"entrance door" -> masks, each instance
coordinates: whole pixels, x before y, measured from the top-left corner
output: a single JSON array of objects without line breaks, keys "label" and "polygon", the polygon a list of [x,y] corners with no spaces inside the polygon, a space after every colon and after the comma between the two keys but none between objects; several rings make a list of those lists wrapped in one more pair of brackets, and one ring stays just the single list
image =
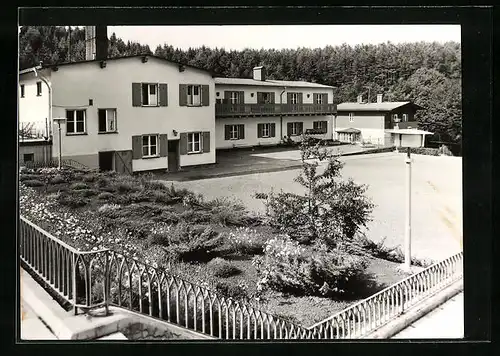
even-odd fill
[{"label": "entrance door", "polygon": [[180,162],[179,161],[179,141],[181,140],[169,140],[168,143],[168,171],[170,172],[174,172],[178,171]]},{"label": "entrance door", "polygon": [[102,171],[109,171],[113,170],[113,161],[114,151],[109,151],[105,152],[99,152],[99,169]]}]

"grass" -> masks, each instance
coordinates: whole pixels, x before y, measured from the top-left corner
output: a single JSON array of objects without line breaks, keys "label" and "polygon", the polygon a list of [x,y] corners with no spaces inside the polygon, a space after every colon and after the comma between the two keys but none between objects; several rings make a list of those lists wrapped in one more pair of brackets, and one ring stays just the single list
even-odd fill
[{"label": "grass", "polygon": [[[366,276],[366,286],[354,298],[341,300],[321,297],[300,297],[272,291],[257,292],[257,272],[252,263],[252,258],[261,253],[266,240],[274,235],[274,230],[260,222],[259,218],[251,215],[240,202],[227,199],[217,199],[205,201],[188,190],[165,185],[148,179],[102,173],[54,173],[45,190],[44,176],[36,172],[21,173],[21,182],[37,190],[41,201],[45,200],[47,192],[55,192],[59,210],[78,216],[85,228],[97,235],[109,234],[116,243],[107,246],[119,250],[125,242],[137,246],[138,257],[165,266],[169,263],[171,272],[197,284],[207,283],[211,288],[226,296],[254,300],[258,297],[262,309],[308,326],[325,318],[355,302],[405,277],[398,269],[399,264],[379,258],[372,258]],[[388,258],[388,254],[380,253],[379,257]],[[50,229],[50,224],[45,224],[43,228]]]}]

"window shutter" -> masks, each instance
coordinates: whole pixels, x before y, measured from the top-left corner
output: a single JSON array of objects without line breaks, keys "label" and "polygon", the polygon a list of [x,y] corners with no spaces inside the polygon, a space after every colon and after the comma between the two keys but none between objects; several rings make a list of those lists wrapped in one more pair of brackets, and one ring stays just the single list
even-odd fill
[{"label": "window shutter", "polygon": [[142,136],[140,135],[136,135],[138,136],[132,136],[132,153],[133,159],[141,159],[142,157]]},{"label": "window shutter", "polygon": [[164,83],[160,83],[159,86],[159,98],[160,106],[168,106],[168,85]]},{"label": "window shutter", "polygon": [[271,123],[270,128],[270,137],[274,137],[276,136],[275,129],[276,124],[275,123]]},{"label": "window shutter", "polygon": [[239,104],[244,104],[244,91],[239,91],[238,97],[239,101]]},{"label": "window shutter", "polygon": [[202,106],[209,106],[210,104],[209,87],[209,85],[203,85],[201,86],[202,94]]},{"label": "window shutter", "polygon": [[240,124],[239,127],[239,139],[245,139],[244,124]]},{"label": "window shutter", "polygon": [[160,157],[167,157],[168,155],[168,135],[166,134],[160,134],[159,137],[159,147]]},{"label": "window shutter", "polygon": [[224,98],[228,103],[230,102],[231,92],[229,91],[224,91]]},{"label": "window shutter", "polygon": [[276,93],[272,92],[270,94],[270,103],[275,104],[275,94]]},{"label": "window shutter", "polygon": [[187,153],[187,146],[188,142],[187,137],[187,133],[180,133],[180,137],[179,148],[180,155],[186,155]]},{"label": "window shutter", "polygon": [[257,136],[258,138],[262,138],[263,124],[257,124]]},{"label": "window shutter", "polygon": [[287,136],[290,137],[292,132],[292,123],[287,123]]},{"label": "window shutter", "polygon": [[322,104],[328,104],[328,95],[329,94],[326,93],[322,94]]},{"label": "window shutter", "polygon": [[302,104],[303,102],[303,93],[298,93],[298,104]]},{"label": "window shutter", "polygon": [[210,152],[210,132],[203,132],[202,145],[203,143],[203,152],[206,153]]},{"label": "window shutter", "polygon": [[187,85],[185,84],[179,84],[179,106],[187,106]]},{"label": "window shutter", "polygon": [[257,92],[257,103],[260,104],[264,102],[263,99],[263,93],[261,92]]},{"label": "window shutter", "polygon": [[141,106],[141,83],[132,83],[132,105],[135,106]]},{"label": "window shutter", "polygon": [[230,140],[230,135],[231,125],[226,125],[224,126],[225,132],[225,140]]},{"label": "window shutter", "polygon": [[292,93],[287,93],[287,104],[291,104]]},{"label": "window shutter", "polygon": [[326,121],[322,121],[322,128],[325,133],[327,132],[328,128],[328,122]]},{"label": "window shutter", "polygon": [[303,122],[299,122],[298,125],[298,135],[301,135],[303,132]]}]

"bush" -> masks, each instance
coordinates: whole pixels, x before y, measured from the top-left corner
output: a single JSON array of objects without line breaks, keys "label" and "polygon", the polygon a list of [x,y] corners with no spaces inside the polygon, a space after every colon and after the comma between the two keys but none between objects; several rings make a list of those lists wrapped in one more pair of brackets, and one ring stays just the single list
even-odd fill
[{"label": "bush", "polygon": [[144,182],[144,186],[146,189],[153,190],[157,190],[166,191],[169,189],[164,185],[166,184],[160,183],[162,182],[148,180]]},{"label": "bush", "polygon": [[224,278],[230,277],[241,273],[241,270],[230,262],[218,257],[214,259],[207,263],[207,268],[212,272],[214,276]]},{"label": "bush", "polygon": [[441,145],[438,150],[440,155],[449,156],[453,156],[453,154],[449,148],[445,145]]},{"label": "bush", "polygon": [[156,233],[150,235],[147,240],[147,246],[150,247],[154,245],[167,246],[170,244],[170,240],[167,233]]},{"label": "bush", "polygon": [[22,183],[26,186],[29,187],[38,187],[46,185],[41,181],[36,179],[32,179],[34,180],[26,180]]},{"label": "bush", "polygon": [[98,194],[98,191],[97,191],[93,189],[82,189],[78,190],[78,192],[81,196],[86,197],[94,196]]},{"label": "bush", "polygon": [[247,227],[244,228],[238,227],[235,232],[229,232],[227,239],[227,243],[229,246],[231,251],[242,254],[247,255],[252,255],[259,254],[263,253],[264,247],[266,243],[270,237],[265,234],[259,233],[255,230]]},{"label": "bush", "polygon": [[114,195],[112,193],[108,192],[103,192],[99,194],[98,194],[97,198],[101,200],[108,200],[112,199]]},{"label": "bush", "polygon": [[328,250],[325,244],[319,242],[307,247],[301,246],[295,241],[286,236],[279,236],[268,241],[265,248],[265,256],[254,257],[253,264],[257,270],[259,277],[257,284],[258,290],[269,288],[279,291],[301,295],[317,295],[330,296],[347,294],[356,290],[359,283],[362,279],[368,263],[366,259],[358,256],[352,256],[339,249]]},{"label": "bush", "polygon": [[211,216],[211,223],[220,225],[225,226],[242,226],[247,225],[252,222],[244,205],[239,202],[224,198],[222,199],[215,199],[209,202],[204,204],[206,209],[210,212]]},{"label": "bush", "polygon": [[63,192],[58,195],[57,202],[58,200],[59,204],[67,206],[71,208],[78,208],[86,205],[90,202],[89,201],[88,199],[77,195],[71,194],[66,193],[68,192]]},{"label": "bush", "polygon": [[170,229],[169,233],[170,241],[167,250],[173,257],[185,261],[205,261],[209,259],[212,251],[216,248],[221,246],[222,242],[220,235],[209,226],[199,225],[189,225],[183,222],[182,222]]},{"label": "bush", "polygon": [[76,190],[89,189],[89,186],[86,184],[82,182],[78,182],[73,184],[72,184],[70,188],[73,190]]},{"label": "bush", "polygon": [[62,175],[58,174],[59,175],[56,175],[50,179],[50,183],[53,184],[58,184],[65,183],[66,181],[64,177]]},{"label": "bush", "polygon": [[188,209],[181,213],[179,216],[180,219],[186,221],[184,222],[197,223],[208,223],[211,221],[212,215],[209,213],[205,211],[199,211],[191,209]]},{"label": "bush", "polygon": [[104,187],[109,186],[110,182],[110,180],[102,175],[98,177],[96,181],[98,187]]},{"label": "bush", "polygon": [[232,298],[238,300],[245,300],[249,299],[248,286],[242,281],[236,285],[228,283],[224,281],[218,281],[215,286],[215,291],[223,296],[228,298]]},{"label": "bush", "polygon": [[82,178],[82,179],[84,182],[88,182],[90,183],[96,181],[97,179],[96,175],[94,174],[89,173],[89,174],[84,175]]},{"label": "bush", "polygon": [[20,181],[23,182],[29,180],[39,180],[41,179],[41,175],[37,174],[22,173],[19,178]]},{"label": "bush", "polygon": [[116,185],[116,191],[118,191],[120,193],[124,193],[137,191],[140,189],[134,184],[130,182],[118,182]]}]

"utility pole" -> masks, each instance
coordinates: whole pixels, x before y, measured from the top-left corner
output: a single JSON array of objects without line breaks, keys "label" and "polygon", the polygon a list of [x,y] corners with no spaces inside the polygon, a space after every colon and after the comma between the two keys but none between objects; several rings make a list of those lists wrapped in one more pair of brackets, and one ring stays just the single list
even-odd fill
[{"label": "utility pole", "polygon": [[406,166],[406,180],[407,178],[406,187],[406,213],[405,236],[405,252],[404,267],[407,271],[411,271],[411,149],[409,146],[407,149],[407,156],[405,160]]},{"label": "utility pole", "polygon": [[68,26],[68,55],[67,62],[70,62],[71,60],[71,26]]}]

